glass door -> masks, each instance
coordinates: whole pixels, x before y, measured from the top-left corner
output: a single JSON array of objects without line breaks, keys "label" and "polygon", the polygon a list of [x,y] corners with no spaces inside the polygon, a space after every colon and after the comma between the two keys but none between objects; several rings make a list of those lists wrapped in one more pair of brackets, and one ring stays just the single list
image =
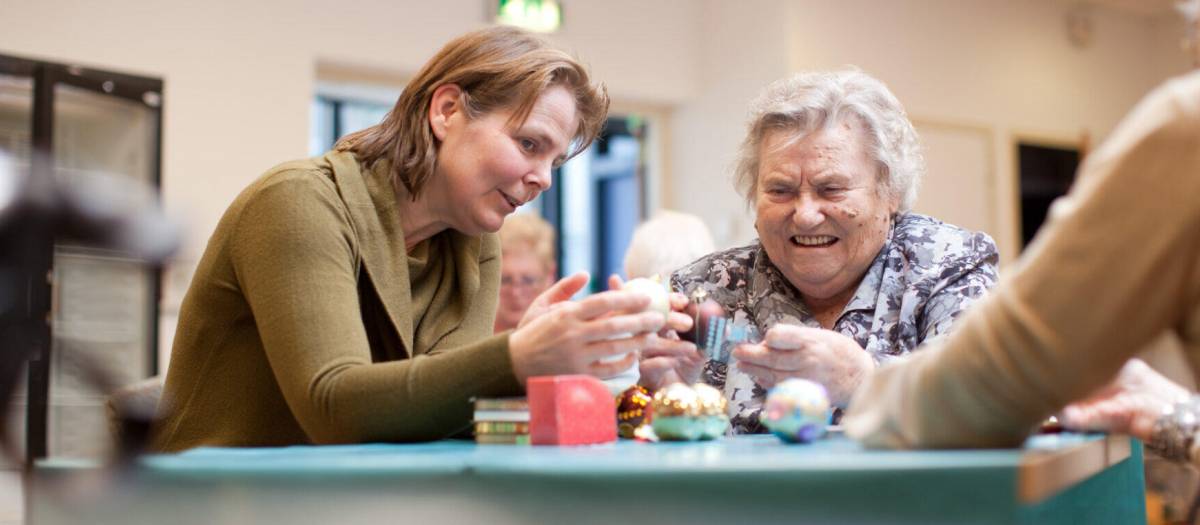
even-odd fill
[{"label": "glass door", "polygon": [[[95,244],[58,238],[53,245],[53,279],[47,417],[47,454],[51,456],[101,457],[109,452],[112,435],[105,404],[107,392],[101,391],[93,378],[97,371],[113,386],[127,385],[157,373],[157,305],[159,293],[159,271]],[[129,208],[152,196],[138,188],[156,188],[159,182],[159,145],[161,114],[161,81],[70,67],[48,67],[45,80],[52,86],[52,138],[50,156],[53,174],[60,186],[78,189],[78,197]]]},{"label": "glass door", "polygon": [[[105,247],[114,245],[141,246],[144,233],[129,233],[155,220],[120,222],[155,202],[160,175],[161,80],[0,55],[0,156],[10,169],[0,175],[0,222],[0,248],[0,352],[0,385],[6,395],[5,427],[11,443],[24,445],[26,464],[45,456],[100,457],[108,452],[113,441],[105,405],[110,390],[157,373],[157,323],[160,271]],[[6,188],[9,194],[34,197],[5,205]],[[27,367],[27,373],[18,375],[18,367]]]}]

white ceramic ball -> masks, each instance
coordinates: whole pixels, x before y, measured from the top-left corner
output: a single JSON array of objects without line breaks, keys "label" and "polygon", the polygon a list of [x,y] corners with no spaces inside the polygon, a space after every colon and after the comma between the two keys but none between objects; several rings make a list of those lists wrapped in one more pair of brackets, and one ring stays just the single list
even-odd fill
[{"label": "white ceramic ball", "polygon": [[[652,311],[659,312],[665,317],[669,315],[670,311],[669,291],[667,286],[655,279],[641,278],[636,278],[627,282],[622,286],[622,290],[635,292],[649,297],[651,301],[645,311]],[[613,377],[604,379],[611,389],[619,392],[636,383],[640,376],[638,364],[634,363],[629,369]],[[606,363],[613,363],[625,358],[627,354],[619,354],[600,359],[600,361]],[[630,334],[623,334],[617,337],[629,337]]]},{"label": "white ceramic ball", "polygon": [[646,278],[635,278],[625,283],[622,289],[626,291],[630,291],[644,295],[650,298],[651,302],[645,311],[653,311],[662,313],[664,317],[668,316],[670,312],[670,297],[669,290],[667,285],[654,279]]}]

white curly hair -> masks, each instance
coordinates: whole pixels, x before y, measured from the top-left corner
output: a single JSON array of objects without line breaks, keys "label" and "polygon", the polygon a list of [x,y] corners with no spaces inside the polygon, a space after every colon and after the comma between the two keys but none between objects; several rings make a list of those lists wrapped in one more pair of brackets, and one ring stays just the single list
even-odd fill
[{"label": "white curly hair", "polygon": [[767,86],[750,105],[747,134],[740,148],[735,170],[735,185],[752,207],[757,190],[760,148],[765,137],[771,132],[782,131],[793,133],[792,142],[799,140],[812,133],[836,124],[849,117],[856,117],[864,125],[869,153],[877,164],[881,190],[896,203],[898,213],[910,211],[917,198],[919,184],[925,168],[918,137],[901,104],[882,82],[854,67],[840,70],[800,73],[774,82]]},{"label": "white curly hair", "polygon": [[665,281],[676,270],[715,250],[712,236],[704,221],[695,215],[663,209],[651,219],[641,224],[635,229],[625,255],[624,262],[626,277],[630,279],[641,277],[648,278],[656,275]]}]

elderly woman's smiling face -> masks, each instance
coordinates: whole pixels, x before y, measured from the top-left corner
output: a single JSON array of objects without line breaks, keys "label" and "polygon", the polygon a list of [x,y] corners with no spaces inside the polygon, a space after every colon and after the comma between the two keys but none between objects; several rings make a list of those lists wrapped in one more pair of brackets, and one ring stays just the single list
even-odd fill
[{"label": "elderly woman's smiling face", "polygon": [[755,200],[757,232],[770,260],[803,295],[806,301],[848,301],[884,243],[896,205],[879,184],[877,166],[867,152],[864,129],[858,118],[847,118],[790,144],[791,134],[783,131],[768,132],[761,143]]}]

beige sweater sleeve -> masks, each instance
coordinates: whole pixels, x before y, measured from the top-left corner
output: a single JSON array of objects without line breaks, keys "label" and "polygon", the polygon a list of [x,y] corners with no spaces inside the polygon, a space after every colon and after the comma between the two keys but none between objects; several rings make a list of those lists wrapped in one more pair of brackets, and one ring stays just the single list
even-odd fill
[{"label": "beige sweater sleeve", "polygon": [[1102,146],[1089,156],[1071,193],[1053,206],[1048,222],[1012,272],[1007,273],[990,297],[968,312],[954,332],[898,364],[880,369],[855,397],[844,421],[849,435],[868,446],[889,448],[999,446],[1017,445],[1039,421],[1108,381],[1128,358],[1150,339],[1179,325],[1200,292],[1196,283],[1200,236],[1200,73],[1165,84],[1141,103]]},{"label": "beige sweater sleeve", "polygon": [[253,315],[273,374],[287,403],[306,434],[316,443],[342,443],[372,441],[410,441],[442,438],[463,428],[470,418],[470,396],[511,395],[521,390],[512,374],[507,345],[507,333],[490,337],[489,305],[494,306],[496,263],[494,253],[483,263],[488,277],[475,300],[483,304],[468,322],[481,327],[470,342],[464,333],[455,340],[462,346],[398,361],[373,362],[360,311],[356,240],[341,202],[332,190],[309,182],[313,177],[284,180],[262,189],[240,216],[232,261]]}]

